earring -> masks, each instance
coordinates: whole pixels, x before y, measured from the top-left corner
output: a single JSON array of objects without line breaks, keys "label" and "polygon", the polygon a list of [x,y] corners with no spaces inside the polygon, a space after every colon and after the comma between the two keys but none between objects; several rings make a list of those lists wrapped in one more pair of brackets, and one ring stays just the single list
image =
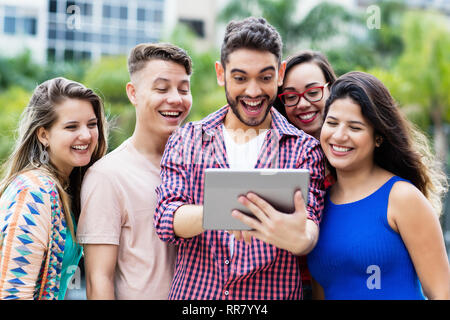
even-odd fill
[{"label": "earring", "polygon": [[380,147],[383,141],[383,138],[381,136],[377,136],[379,137],[376,137],[375,142],[376,147]]},{"label": "earring", "polygon": [[44,145],[43,147],[44,148],[39,151],[41,151],[40,153],[39,160],[40,158],[40,163],[44,165],[47,165],[49,161],[49,155],[47,151],[47,149],[48,145]]}]

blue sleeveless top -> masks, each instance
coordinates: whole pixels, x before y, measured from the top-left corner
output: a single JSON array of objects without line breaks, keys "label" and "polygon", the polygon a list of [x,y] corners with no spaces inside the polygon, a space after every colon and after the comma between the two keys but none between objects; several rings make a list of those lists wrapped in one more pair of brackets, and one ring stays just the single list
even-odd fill
[{"label": "blue sleeveless top", "polygon": [[[58,300],[64,300],[70,282],[72,278],[78,269],[78,265],[82,255],[83,249],[81,245],[75,242],[73,238],[69,228],[67,226],[65,230],[66,237],[62,264],[62,268],[58,298]],[[76,233],[76,223],[74,222],[74,230]],[[73,222],[75,220],[72,214]]]},{"label": "blue sleeveless top", "polygon": [[387,219],[387,210],[390,191],[396,181],[407,181],[395,175],[376,191],[367,197],[352,203],[337,205],[330,201],[329,192],[326,196],[323,217],[320,228],[319,240],[315,248],[307,257],[308,265],[311,275],[324,289],[325,299],[352,300],[378,299],[393,300],[397,299],[408,300],[425,299],[418,277],[408,252],[399,234],[394,231],[390,226]]}]

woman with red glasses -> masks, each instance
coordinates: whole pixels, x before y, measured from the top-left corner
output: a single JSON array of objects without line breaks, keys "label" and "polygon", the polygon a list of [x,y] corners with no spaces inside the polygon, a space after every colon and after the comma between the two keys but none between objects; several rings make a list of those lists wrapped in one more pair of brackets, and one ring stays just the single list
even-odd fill
[{"label": "woman with red glasses", "polygon": [[[275,108],[288,119],[288,121],[299,129],[319,140],[322,125],[324,120],[323,114],[325,103],[329,95],[329,89],[336,79],[336,76],[332,67],[326,57],[321,52],[306,50],[298,53],[288,58],[286,64],[285,78],[282,86],[278,88],[278,96],[274,104]],[[327,172],[325,180],[325,189],[334,183],[332,175]]]},{"label": "woman with red glasses", "polygon": [[286,65],[285,77],[283,85],[279,87],[277,100],[275,106],[293,125],[318,139],[323,122],[323,112],[326,100],[329,94],[328,87],[332,85],[336,78],[334,71],[327,59],[322,53],[308,50],[302,51],[288,58]]},{"label": "woman with red glasses", "polygon": [[[329,87],[336,81],[336,76],[332,67],[325,56],[319,52],[304,50],[292,56],[287,59],[285,75],[284,81],[282,86],[278,88],[278,97],[274,105],[277,110],[287,118],[290,123],[317,139],[320,137],[320,133],[324,118],[323,113],[326,100],[329,95]],[[306,257],[300,257],[300,265],[302,277],[303,291],[303,299],[311,299],[311,279],[306,264]],[[333,182],[333,177],[327,173],[325,183],[325,188],[328,188]]]}]

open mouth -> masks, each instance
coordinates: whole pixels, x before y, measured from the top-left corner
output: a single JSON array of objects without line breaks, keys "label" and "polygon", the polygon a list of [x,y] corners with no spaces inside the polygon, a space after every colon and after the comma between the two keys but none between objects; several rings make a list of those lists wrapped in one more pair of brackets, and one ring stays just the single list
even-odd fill
[{"label": "open mouth", "polygon": [[178,118],[182,113],[183,112],[171,111],[159,111],[159,112],[163,117],[170,118]]},{"label": "open mouth", "polygon": [[261,111],[264,104],[265,99],[252,100],[244,99],[239,100],[244,108],[244,110],[248,115],[253,116],[258,115]]}]

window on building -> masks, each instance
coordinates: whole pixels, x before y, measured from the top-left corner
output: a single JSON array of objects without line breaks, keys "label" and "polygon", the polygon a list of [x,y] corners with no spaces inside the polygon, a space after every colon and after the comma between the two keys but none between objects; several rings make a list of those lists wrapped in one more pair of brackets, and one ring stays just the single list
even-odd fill
[{"label": "window on building", "polygon": [[92,33],[84,32],[83,35],[83,41],[88,42],[92,42],[93,40],[93,35]]},{"label": "window on building", "polygon": [[47,51],[47,60],[53,62],[55,61],[56,57],[56,49],[54,48],[48,48]]},{"label": "window on building", "polygon": [[4,33],[7,34],[15,34],[16,32],[16,19],[17,18],[13,17],[6,16],[4,19]]},{"label": "window on building", "polygon": [[74,31],[68,30],[65,33],[65,40],[73,41],[75,38],[75,36]]},{"label": "window on building", "polygon": [[106,18],[110,18],[112,15],[112,7],[109,5],[103,5],[103,17]]},{"label": "window on building", "polygon": [[101,37],[101,42],[105,44],[109,44],[111,42],[111,38],[109,34],[102,34]]},{"label": "window on building", "polygon": [[33,36],[37,34],[37,23],[36,18],[32,17],[24,17],[23,19],[23,23],[24,33],[28,35],[33,35]]},{"label": "window on building", "polygon": [[51,39],[56,39],[57,33],[55,29],[49,29],[48,32],[48,38]]},{"label": "window on building", "polygon": [[82,8],[81,14],[85,15],[86,16],[92,16],[93,14],[93,5],[89,3],[85,3],[83,6],[83,10]]},{"label": "window on building", "polygon": [[204,24],[205,23],[201,20],[187,19],[180,19],[179,22],[186,25],[194,32],[200,37],[203,38],[205,37]]},{"label": "window on building", "polygon": [[73,10],[68,12],[68,8],[72,7],[70,6],[74,6],[76,5],[75,1],[67,1],[66,4],[66,11],[64,12],[69,13],[73,13]]},{"label": "window on building", "polygon": [[83,41],[83,32],[79,31],[74,31],[74,35],[75,41]]},{"label": "window on building", "polygon": [[74,51],[70,49],[65,49],[64,52],[64,60],[67,61],[73,61],[74,57]]},{"label": "window on building", "polygon": [[66,36],[66,32],[65,31],[67,28],[66,24],[59,23],[58,25],[57,32],[57,39],[64,40]]},{"label": "window on building", "polygon": [[138,8],[137,11],[137,20],[140,21],[145,21],[146,19],[146,10],[143,8]]},{"label": "window on building", "polygon": [[128,18],[128,8],[126,7],[120,7],[120,19],[125,20],[129,19]]},{"label": "window on building", "polygon": [[54,13],[58,12],[57,11],[57,1],[55,0],[50,0],[49,5],[49,12]]},{"label": "window on building", "polygon": [[87,51],[83,51],[82,53],[81,51],[81,59],[84,60],[90,60],[92,55],[91,52]]},{"label": "window on building", "polygon": [[162,22],[163,20],[163,12],[160,10],[155,10],[154,13],[154,22]]}]

